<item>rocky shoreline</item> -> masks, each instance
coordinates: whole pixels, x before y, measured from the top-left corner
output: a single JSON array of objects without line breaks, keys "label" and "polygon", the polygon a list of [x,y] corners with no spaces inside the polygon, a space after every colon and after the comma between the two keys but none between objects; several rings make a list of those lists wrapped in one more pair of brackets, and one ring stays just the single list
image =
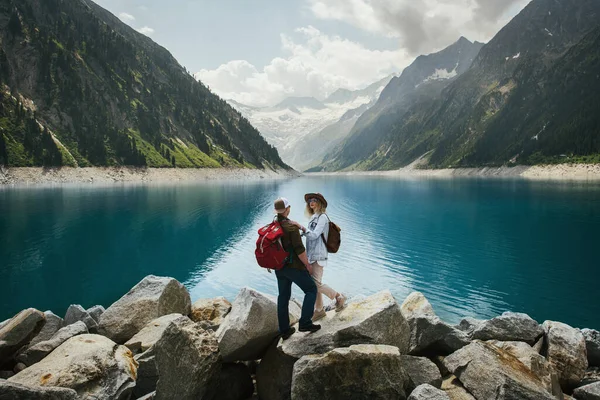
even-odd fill
[{"label": "rocky shoreline", "polygon": [[[600,399],[600,332],[588,329],[577,329],[560,322],[546,321],[540,324],[525,314],[508,312],[489,320],[464,319],[457,326],[442,322],[422,293],[412,292],[401,304],[387,291],[353,299],[342,312],[330,311],[320,322],[322,329],[314,334],[297,332],[285,341],[277,336],[276,298],[248,288],[242,289],[232,304],[223,298],[201,299],[192,304],[188,290],[174,278],[151,276],[145,278],[109,307],[95,306],[86,310],[79,305],[71,305],[63,319],[50,311],[43,312],[30,308],[0,324],[0,399],[207,399],[211,400],[354,399],[464,400],[519,399]],[[295,324],[299,316],[300,304],[292,300],[289,312]]]},{"label": "rocky shoreline", "polygon": [[410,178],[419,178],[423,177],[436,178],[520,178],[531,180],[576,181],[600,181],[600,164],[565,164],[547,165],[500,167],[464,168],[446,169],[430,169],[418,167],[420,163],[416,162],[406,167],[397,170],[385,171],[365,171],[327,172],[311,173],[311,175],[335,175],[358,176],[380,176]]},{"label": "rocky shoreline", "polygon": [[51,185],[74,184],[96,184],[101,185],[119,183],[179,183],[221,180],[248,180],[271,179],[284,179],[301,175],[294,170],[273,169],[217,168],[188,169],[184,168],[144,168],[122,167],[104,167],[74,168],[70,167],[54,168],[29,167],[25,168],[6,168],[0,167],[0,185]]}]

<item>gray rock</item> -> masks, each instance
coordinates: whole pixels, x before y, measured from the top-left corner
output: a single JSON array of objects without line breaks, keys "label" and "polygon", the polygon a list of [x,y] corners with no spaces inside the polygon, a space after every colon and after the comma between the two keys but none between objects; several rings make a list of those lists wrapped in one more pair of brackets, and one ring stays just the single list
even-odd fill
[{"label": "gray rock", "polygon": [[[219,343],[220,352],[224,362],[245,361],[259,359],[263,356],[269,345],[278,334],[277,304],[274,297],[268,296],[249,288],[243,288],[235,299],[231,310],[216,332]],[[290,319],[292,324],[299,319],[300,310],[294,303],[290,301]]]},{"label": "gray rock", "polygon": [[50,311],[45,311],[44,314],[45,314],[46,322],[39,333],[31,340],[28,346],[30,347],[40,342],[48,340],[60,329],[64,326],[63,323],[63,319]]},{"label": "gray rock", "polygon": [[78,400],[77,392],[71,389],[54,387],[32,386],[28,386],[0,379],[0,400],[17,400],[21,399],[32,400]]},{"label": "gray rock", "polygon": [[584,376],[588,366],[586,350],[586,343],[583,335],[580,330],[573,328],[566,324],[552,321],[546,321],[542,324],[545,331],[545,355],[557,374],[563,391],[570,392]]},{"label": "gray rock", "polygon": [[505,312],[500,316],[484,322],[472,332],[472,339],[487,340],[510,341],[521,341],[533,345],[544,333],[543,328],[534,320],[526,314],[522,313]]},{"label": "gray rock", "polygon": [[194,322],[198,322],[205,321],[210,322],[211,328],[216,331],[232,308],[232,304],[223,297],[218,297],[211,299],[200,299],[193,303],[192,305],[190,317]]},{"label": "gray rock", "polygon": [[22,371],[28,367],[24,364],[25,363],[19,362],[17,363],[16,363],[13,369],[14,373],[16,374]]},{"label": "gray rock", "polygon": [[407,382],[408,378],[403,368],[398,348],[392,346],[367,344],[369,345],[354,345],[347,348],[339,348],[322,355],[310,355],[300,358],[293,367],[292,398],[296,400],[325,398],[338,399],[401,399],[406,397],[404,388]]},{"label": "gray rock", "polygon": [[134,357],[138,365],[136,385],[133,391],[133,396],[135,399],[156,391],[157,384],[159,377],[156,362],[156,358],[155,347],[153,346],[144,352]]},{"label": "gray rock", "polygon": [[580,387],[575,390],[573,394],[576,400],[600,400],[600,382],[596,382],[585,386]]},{"label": "gray rock", "polygon": [[408,400],[450,400],[450,397],[443,391],[435,387],[428,384],[422,384],[413,391],[408,398]]},{"label": "gray rock", "polygon": [[512,341],[508,342],[496,341],[486,341],[506,351],[514,356],[533,372],[543,383],[547,391],[555,395],[556,398],[562,399],[563,394],[559,382],[558,377],[550,363],[533,348],[524,342]]},{"label": "gray rock", "polygon": [[53,335],[49,340],[37,343],[37,344],[28,348],[22,353],[17,356],[16,360],[27,366],[30,366],[40,361],[62,344],[74,336],[88,333],[88,329],[86,325],[83,321],[78,321],[63,328],[62,328]]},{"label": "gray rock", "polygon": [[7,379],[13,376],[14,376],[15,373],[12,371],[0,371],[0,379]]},{"label": "gray rock", "polygon": [[256,376],[256,382],[258,395],[261,400],[291,400],[291,391],[293,372],[293,366],[298,359],[287,355],[280,350],[277,345],[278,341],[276,339],[271,345],[257,367]]},{"label": "gray rock", "polygon": [[96,305],[86,310],[87,313],[93,318],[96,323],[99,323],[100,318],[103,313],[105,312],[105,308],[100,305]]},{"label": "gray rock", "polygon": [[600,382],[600,368],[598,367],[591,367],[587,369],[583,379],[577,384],[578,387],[587,385],[592,383],[599,382]]},{"label": "gray rock", "polygon": [[311,334],[297,332],[288,339],[279,343],[280,347],[285,354],[297,358],[311,354],[321,354],[340,347],[346,347],[357,344],[383,344],[397,347],[402,355],[408,351],[408,343],[410,334],[408,325],[402,314],[398,304],[390,292],[386,290],[370,296],[359,302],[350,303],[346,308],[339,312],[332,311],[328,312],[326,317],[319,321],[322,327],[319,331]]},{"label": "gray rock", "polygon": [[437,388],[441,388],[442,378],[439,368],[432,361],[424,357],[419,357],[407,355],[401,355],[402,364],[408,376],[408,384],[406,388],[408,392],[412,392],[417,387],[423,384],[427,384]]},{"label": "gray rock", "polygon": [[447,355],[461,348],[469,343],[470,339],[466,333],[443,322],[435,313],[431,305],[422,293],[418,292],[413,292],[406,298],[401,307],[402,313],[410,328],[410,339],[408,353],[412,355],[427,355],[431,354],[440,355]]},{"label": "gray rock", "polygon": [[581,331],[585,339],[587,352],[588,362],[589,366],[596,366],[600,367],[600,332],[596,330],[590,329],[582,329]]},{"label": "gray rock", "polygon": [[159,375],[156,393],[156,400],[168,399],[189,400],[202,399],[208,391],[208,387],[220,370],[220,360],[218,343],[214,335],[205,331],[192,321],[178,319],[170,323],[160,339],[155,345],[156,363]]},{"label": "gray rock", "polygon": [[10,321],[10,319],[6,319],[8,320],[5,320],[1,322],[0,323],[0,329]]},{"label": "gray rock", "polygon": [[451,400],[476,400],[466,389],[462,384],[454,375],[450,375],[443,380],[441,389],[446,393]]},{"label": "gray rock", "polygon": [[452,374],[450,372],[443,363],[445,356],[433,356],[429,358],[437,367],[441,374],[443,378]]},{"label": "gray rock", "polygon": [[541,380],[516,358],[511,354],[491,344],[477,340],[447,357],[443,363],[477,399],[487,399],[506,400],[510,399],[533,400],[555,399],[544,386]]},{"label": "gray rock", "polygon": [[132,337],[153,320],[164,315],[175,313],[186,315],[190,314],[191,304],[190,296],[186,288],[176,280],[172,278],[149,275],[136,285],[126,294],[114,303],[101,315],[99,325],[99,333],[108,337],[118,343],[124,343]]},{"label": "gray rock", "polygon": [[130,350],[123,346],[119,346],[109,339],[100,335],[90,334],[85,334],[72,337],[39,362],[27,368],[9,379],[10,382],[26,385],[40,385],[48,387],[65,387],[75,390],[81,398],[93,398],[97,400],[128,399],[135,384],[137,365]]},{"label": "gray rock", "polygon": [[20,312],[0,329],[0,367],[11,359],[20,348],[26,344],[41,331],[45,322],[45,314],[33,308],[29,308]]},{"label": "gray rock", "polygon": [[471,336],[474,331],[482,325],[485,321],[486,320],[482,320],[470,317],[465,317],[467,318],[462,319],[460,323],[456,326],[456,328],[464,332],[468,335]]},{"label": "gray rock", "polygon": [[256,389],[261,400],[290,400],[292,397],[292,379],[294,368],[294,363],[299,359],[287,355],[277,347],[277,339],[271,345],[258,365],[256,369]]},{"label": "gray rock", "polygon": [[89,313],[80,305],[71,304],[68,308],[65,315],[64,319],[63,326],[68,326],[80,321],[84,322],[88,329],[89,333],[98,333],[98,325],[97,321],[93,319]]},{"label": "gray rock", "polygon": [[222,365],[221,369],[217,376],[214,383],[210,385],[209,393],[207,395],[207,399],[212,400],[243,400],[250,399],[254,391],[254,385],[248,367],[242,363],[227,363]]},{"label": "gray rock", "polygon": [[154,345],[160,338],[167,327],[172,321],[179,319],[189,320],[189,318],[180,314],[174,313],[175,314],[170,314],[157,318],[149,323],[140,331],[124,344],[135,354],[142,352],[144,352]]}]

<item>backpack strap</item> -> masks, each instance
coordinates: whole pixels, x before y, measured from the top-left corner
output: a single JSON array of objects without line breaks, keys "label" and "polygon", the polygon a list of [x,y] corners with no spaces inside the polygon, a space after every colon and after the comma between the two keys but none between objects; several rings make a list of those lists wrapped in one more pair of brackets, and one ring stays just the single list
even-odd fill
[{"label": "backpack strap", "polygon": [[[324,233],[322,233],[321,236],[322,240],[325,245],[326,249],[327,247],[327,241],[324,236]],[[318,218],[317,221],[318,223],[318,219],[319,221],[321,215],[326,215],[326,216],[330,223],[331,222],[330,219],[326,213],[321,213]]]}]

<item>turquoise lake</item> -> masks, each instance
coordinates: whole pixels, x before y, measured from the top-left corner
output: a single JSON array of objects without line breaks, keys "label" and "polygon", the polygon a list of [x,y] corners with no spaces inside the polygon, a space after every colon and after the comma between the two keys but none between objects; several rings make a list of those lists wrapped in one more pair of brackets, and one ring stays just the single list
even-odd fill
[{"label": "turquoise lake", "polygon": [[438,315],[447,322],[458,323],[462,317],[491,318],[505,311],[525,312],[540,322],[550,318],[576,327],[600,329],[600,185],[491,179],[423,179],[411,180],[377,177],[308,176],[286,181],[237,182],[173,185],[138,185],[95,187],[90,185],[37,188],[0,188],[0,322],[29,306],[63,315],[69,304],[108,306],[148,274],[173,276],[188,287],[193,300],[223,295],[232,301],[241,287],[247,286],[276,295],[275,276],[258,267],[253,255],[258,228],[272,221],[272,200],[285,195],[292,204],[291,217],[305,224],[303,194],[314,190],[323,193],[329,202],[329,215],[342,229],[342,246],[339,253],[331,256],[323,281],[352,297],[389,289],[400,303],[412,291],[421,291],[429,299]]}]

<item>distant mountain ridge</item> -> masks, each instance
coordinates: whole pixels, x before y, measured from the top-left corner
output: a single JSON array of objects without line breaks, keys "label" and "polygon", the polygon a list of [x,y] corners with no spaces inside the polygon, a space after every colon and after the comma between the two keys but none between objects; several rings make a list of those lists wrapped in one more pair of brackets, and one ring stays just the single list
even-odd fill
[{"label": "distant mountain ridge", "polygon": [[123,23],[113,15],[89,0],[1,0],[0,6],[0,164],[12,166],[82,166],[129,165],[163,167],[218,167],[223,166],[288,168],[281,160],[275,148],[268,144],[245,118],[192,77],[165,49]]},{"label": "distant mountain ridge", "polygon": [[333,152],[325,156],[324,169],[342,169],[359,162],[378,148],[388,140],[388,133],[395,120],[402,117],[407,110],[415,104],[439,96],[442,90],[461,74],[468,70],[483,44],[478,42],[473,43],[461,36],[458,41],[439,52],[417,57],[413,63],[403,70],[401,75],[392,79],[382,92],[375,105],[361,115],[356,122],[348,136]]},{"label": "distant mountain ridge", "polygon": [[404,92],[394,87],[398,81],[392,81],[380,96],[381,107],[375,106],[363,115],[346,141],[315,170],[372,169],[395,169],[406,165],[427,153],[430,167],[460,167],[509,165],[584,159],[600,161],[600,134],[597,129],[600,124],[598,109],[598,48],[595,34],[600,24],[600,0],[533,0],[488,43],[482,47],[470,68],[456,78],[436,96],[413,99],[407,107],[399,107],[397,97]]},{"label": "distant mountain ridge", "polygon": [[[272,145],[276,146],[284,161],[295,168],[301,170],[317,164],[321,161],[323,156],[335,146],[350,131],[347,127],[349,115],[354,114],[360,114],[373,105],[388,82],[392,79],[393,74],[374,83],[363,89],[357,90],[338,89],[323,101],[310,97],[290,97],[271,107],[255,107],[244,105],[233,100],[228,100],[230,104],[249,120]],[[313,145],[312,141],[319,137],[318,145]],[[327,134],[322,135],[318,134],[328,128]],[[345,118],[346,123],[336,124]]]}]

